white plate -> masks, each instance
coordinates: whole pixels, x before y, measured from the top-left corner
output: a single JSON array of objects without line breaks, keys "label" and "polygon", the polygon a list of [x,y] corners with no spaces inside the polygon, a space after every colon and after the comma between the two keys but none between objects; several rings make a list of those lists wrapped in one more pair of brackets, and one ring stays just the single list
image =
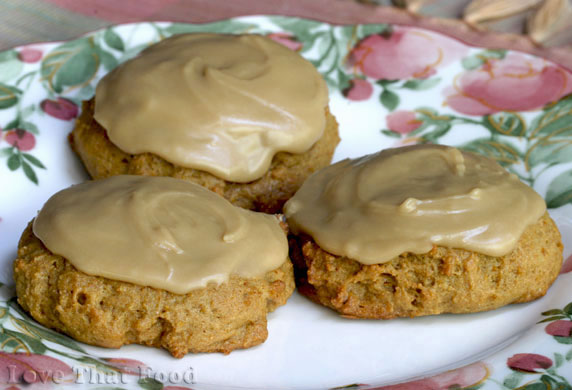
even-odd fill
[{"label": "white plate", "polygon": [[[572,91],[572,74],[555,64],[521,53],[470,47],[444,35],[416,28],[382,25],[338,26],[296,18],[255,16],[202,25],[143,23],[118,26],[69,42],[31,45],[0,53],[0,275],[6,286],[13,284],[11,270],[20,233],[52,193],[88,178],[66,142],[81,100],[91,97],[98,79],[118,63],[134,55],[144,47],[174,33],[197,31],[266,33],[312,60],[327,80],[331,91],[331,110],[339,121],[342,140],[334,159],[359,156],[388,147],[418,142],[433,142],[459,146],[497,158],[545,197],[563,236],[566,259],[572,251],[572,98],[563,98]],[[9,287],[2,288],[0,348],[11,354],[0,354],[0,380],[11,364],[25,368],[16,373],[41,381],[41,372],[47,373],[47,381],[58,381],[58,368],[70,387],[91,381],[123,388],[155,388],[194,381],[193,388],[232,386],[252,388],[324,388],[357,384],[354,388],[373,388],[435,374],[452,368],[465,367],[421,381],[388,388],[395,389],[441,389],[456,388],[511,389],[526,385],[530,389],[569,388],[572,375],[572,321],[572,274],[562,274],[543,299],[479,314],[446,315],[384,321],[346,319],[295,294],[283,308],[269,315],[269,338],[262,346],[224,354],[191,354],[178,361],[163,351],[134,345],[112,350],[86,346],[40,327],[19,312]],[[141,376],[136,367],[141,362],[148,367]],[[11,353],[29,351],[29,357]],[[571,260],[564,267],[572,270]]]}]

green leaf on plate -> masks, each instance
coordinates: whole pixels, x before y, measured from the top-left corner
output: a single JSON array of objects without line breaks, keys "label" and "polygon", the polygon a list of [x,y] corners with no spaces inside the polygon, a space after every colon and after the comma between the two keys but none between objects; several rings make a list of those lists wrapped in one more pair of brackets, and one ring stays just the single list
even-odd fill
[{"label": "green leaf on plate", "polygon": [[25,159],[33,165],[37,167],[42,169],[46,169],[46,168],[41,162],[41,161],[32,155],[27,153],[22,153],[23,158]]},{"label": "green leaf on plate", "polygon": [[399,82],[401,80],[396,79],[392,80],[388,79],[379,79],[381,80],[376,80],[378,81],[374,82],[382,87],[386,87],[385,86]]},{"label": "green leaf on plate", "polygon": [[555,353],[554,356],[555,367],[558,368],[562,365],[564,361],[564,357],[563,355],[559,353]]},{"label": "green leaf on plate", "polygon": [[[324,24],[322,23],[311,20],[307,20],[281,16],[270,16],[268,19],[285,33],[289,34],[298,41],[302,43],[302,53],[311,51],[316,43],[319,44],[322,39],[326,36],[332,35],[334,31],[333,28],[328,29],[324,29]],[[352,30],[344,29],[338,38],[339,42],[338,43],[335,39],[332,45],[343,44],[343,41],[349,42],[346,34]],[[323,54],[319,53],[316,55],[320,56]],[[323,61],[317,61],[320,63]]]},{"label": "green leaf on plate", "polygon": [[[572,388],[565,378],[560,377],[556,379],[557,374],[553,366],[545,371],[550,375],[545,374],[540,377],[540,381],[544,383],[547,389],[551,390],[555,389],[562,390],[571,390]],[[565,383],[561,381],[567,381]]]},{"label": "green leaf on plate", "polygon": [[528,149],[525,155],[525,162],[527,170],[540,164],[544,164],[553,165],[563,163],[572,162],[572,136],[568,137],[548,136],[538,140]]},{"label": "green leaf on plate", "polygon": [[14,150],[14,148],[12,147],[6,147],[4,148],[0,148],[0,157],[7,157],[12,155]]},{"label": "green leaf on plate", "polygon": [[22,329],[26,330],[30,334],[41,340],[46,340],[63,346],[81,353],[85,353],[85,350],[76,342],[72,339],[68,337],[48,329],[40,326],[31,321],[14,318],[14,322]]},{"label": "green leaf on plate", "polygon": [[563,311],[559,309],[552,309],[541,313],[542,315],[547,316],[559,315],[563,314]]},{"label": "green leaf on plate", "polygon": [[475,385],[463,388],[463,390],[478,390],[482,388],[485,384],[486,383],[480,383]]},{"label": "green leaf on plate", "polygon": [[318,68],[323,64],[327,65],[331,63],[332,60],[335,60],[335,54],[336,56],[335,47],[336,41],[334,35],[324,32],[319,33],[319,38],[314,40],[316,43],[316,49],[319,55],[318,59],[312,61],[313,64]]},{"label": "green leaf on plate", "polygon": [[437,85],[441,80],[438,76],[437,78],[425,79],[412,79],[405,82],[402,87],[408,89],[418,91],[427,90]]},{"label": "green leaf on plate", "polygon": [[[546,196],[546,200],[548,208],[556,208],[572,202],[572,170],[568,170],[555,177],[549,185]],[[564,310],[567,314],[571,314],[572,309],[569,304]]]},{"label": "green leaf on plate", "polygon": [[488,49],[484,51],[480,54],[488,58],[500,59],[504,59],[507,53],[507,50],[503,49]]},{"label": "green leaf on plate", "polygon": [[387,136],[394,138],[401,138],[401,134],[392,130],[387,129],[383,129],[382,131],[381,129],[381,133]]},{"label": "green leaf on plate", "polygon": [[39,133],[39,130],[36,124],[35,124],[31,122],[24,121],[20,121],[19,125],[18,127],[36,135],[40,134]]},{"label": "green leaf on plate", "polygon": [[502,135],[520,137],[525,135],[526,131],[526,125],[524,119],[518,114],[506,112],[501,112],[483,117],[483,123],[491,132]]},{"label": "green leaf on plate", "polygon": [[[563,311],[569,315],[572,315],[572,302],[568,303],[564,308]],[[571,184],[572,186],[572,182],[570,182]]]},{"label": "green leaf on plate", "polygon": [[58,94],[64,92],[64,88],[69,88],[82,87],[91,81],[96,74],[102,60],[101,58],[100,49],[96,46],[92,37],[87,37],[65,43],[53,49],[43,60],[41,66],[41,74],[42,78],[47,84],[51,90]]},{"label": "green leaf on plate", "polygon": [[[443,121],[442,123],[436,124],[433,130],[424,133],[421,137],[424,141],[432,143],[438,143],[439,139],[448,133],[452,127],[449,123]],[[410,135],[414,135],[413,131]]]},{"label": "green leaf on plate", "polygon": [[117,59],[110,53],[102,49],[98,49],[97,52],[99,55],[104,68],[106,71],[110,71],[116,67],[117,67],[119,63]]},{"label": "green leaf on plate", "polygon": [[344,26],[339,26],[338,30],[339,32],[338,43],[345,43],[347,44],[354,36],[354,34],[357,30],[358,26],[351,25],[348,25]]},{"label": "green leaf on plate", "polygon": [[306,37],[314,35],[310,31],[323,27],[323,23],[311,20],[280,16],[270,16],[269,18],[271,22],[279,27],[283,30],[292,33],[299,38],[303,36]]},{"label": "green leaf on plate", "polygon": [[21,72],[23,68],[24,64],[20,60],[18,56],[18,52],[14,50],[10,50],[6,51],[0,52],[0,82],[5,82],[16,78]]},{"label": "green leaf on plate", "polygon": [[427,142],[438,143],[440,138],[449,132],[452,127],[452,122],[453,118],[447,115],[440,115],[435,109],[427,107],[420,107],[415,110],[417,119],[423,122],[421,126],[409,133],[409,136],[419,136]]},{"label": "green leaf on plate", "polygon": [[38,179],[36,174],[31,165],[27,162],[22,160],[21,162],[23,170],[27,178],[31,181],[37,185],[38,183]]},{"label": "green leaf on plate", "polygon": [[103,37],[105,42],[109,47],[119,51],[124,51],[125,47],[122,39],[112,28],[108,28],[104,33]]},{"label": "green leaf on plate", "polygon": [[391,27],[387,24],[362,24],[364,25],[359,25],[357,28],[357,36],[358,40],[374,34],[381,34],[387,31]]},{"label": "green leaf on plate", "polygon": [[47,350],[44,344],[39,340],[35,338],[25,334],[5,328],[3,328],[3,331],[6,335],[14,337],[17,340],[23,343],[34,353],[40,354],[44,354]]},{"label": "green leaf on plate", "polygon": [[139,379],[137,383],[144,389],[147,390],[162,390],[164,386],[163,385],[162,383],[153,378],[147,377]]},{"label": "green leaf on plate", "polygon": [[461,63],[464,69],[469,70],[473,70],[478,68],[484,64],[484,59],[480,58],[476,56],[470,56],[462,59]]},{"label": "green leaf on plate", "polygon": [[32,104],[22,109],[21,114],[20,112],[21,117],[25,119],[34,113],[36,109],[36,105]]},{"label": "green leaf on plate", "polygon": [[530,138],[534,138],[546,136],[561,137],[572,137],[572,95],[571,95],[553,104],[547,105],[542,113],[533,119],[529,128]]},{"label": "green leaf on plate", "polygon": [[514,371],[506,377],[503,383],[504,386],[509,389],[513,389],[517,387],[521,382],[524,376],[523,372]]},{"label": "green leaf on plate", "polygon": [[567,317],[563,315],[559,315],[557,316],[549,317],[537,322],[538,324],[547,322],[551,322],[557,320],[567,318]]},{"label": "green leaf on plate", "polygon": [[350,84],[350,76],[349,76],[344,72],[339,69],[337,71],[338,84],[338,88],[341,92],[342,91],[346,89],[349,88]]},{"label": "green leaf on plate", "polygon": [[486,138],[481,138],[469,142],[461,146],[463,149],[484,155],[495,160],[500,164],[504,166],[510,165],[520,161],[520,154],[518,150],[507,142],[497,141],[499,140],[493,140]]},{"label": "green leaf on plate", "polygon": [[21,164],[21,158],[19,154],[15,153],[10,156],[10,157],[7,161],[7,165],[10,170],[13,171],[14,171],[20,168]]},{"label": "green leaf on plate", "polygon": [[227,20],[212,23],[202,24],[197,24],[175,23],[172,24],[163,30],[166,33],[170,35],[186,33],[203,32],[226,33],[243,33],[255,27],[254,25],[234,20]]},{"label": "green leaf on plate", "polygon": [[90,99],[94,96],[95,92],[95,88],[91,84],[87,84],[87,85],[80,89],[75,97],[77,99],[81,101]]},{"label": "green leaf on plate", "polygon": [[489,50],[484,50],[474,55],[466,57],[462,59],[461,63],[464,69],[469,70],[473,70],[478,68],[482,66],[487,60],[492,59],[502,59],[506,56],[507,50],[501,49],[487,49]]},{"label": "green leaf on plate", "polygon": [[20,89],[7,85],[3,83],[0,83],[0,109],[6,109],[12,107],[17,104],[19,100],[19,96],[20,96],[22,92]]},{"label": "green leaf on plate", "polygon": [[572,337],[566,337],[558,336],[554,336],[554,338],[558,343],[563,344],[572,344]]},{"label": "green leaf on plate", "polygon": [[96,367],[98,371],[101,371],[108,374],[112,374],[118,372],[119,370],[115,367],[110,365],[95,358],[88,356],[81,356],[74,359],[79,362],[92,365]]},{"label": "green leaf on plate", "polygon": [[0,350],[6,352],[10,352],[18,350],[21,350],[25,344],[19,340],[13,338],[12,336],[8,335],[2,331],[1,333],[0,331],[0,344],[2,347]]},{"label": "green leaf on plate", "polygon": [[543,383],[531,383],[533,384],[528,384],[520,388],[519,390],[548,390],[546,385]]},{"label": "green leaf on plate", "polygon": [[6,302],[10,309],[15,311],[16,312],[25,319],[29,321],[30,322],[34,321],[21,307],[18,303],[16,297],[13,297]]},{"label": "green leaf on plate", "polygon": [[[424,120],[429,119],[435,120],[436,117],[439,117],[439,112],[435,109],[431,107],[419,107],[415,109],[415,110],[418,114],[424,117]],[[445,116],[444,118],[447,118],[447,121],[450,121],[450,117]]]},{"label": "green leaf on plate", "polygon": [[7,124],[6,124],[2,130],[6,131],[8,130],[17,128],[19,125],[20,118],[15,118]]},{"label": "green leaf on plate", "polygon": [[571,361],[572,359],[572,349],[568,351],[565,356],[566,361]]},{"label": "green leaf on plate", "polygon": [[395,93],[389,90],[385,89],[384,89],[380,95],[380,101],[383,106],[390,111],[392,111],[396,109],[400,102],[399,96]]}]

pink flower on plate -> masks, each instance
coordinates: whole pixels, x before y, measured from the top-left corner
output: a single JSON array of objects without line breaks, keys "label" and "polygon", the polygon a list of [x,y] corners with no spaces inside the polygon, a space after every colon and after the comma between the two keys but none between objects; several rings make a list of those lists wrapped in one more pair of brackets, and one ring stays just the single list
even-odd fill
[{"label": "pink flower on plate", "polygon": [[517,53],[510,53],[503,59],[489,59],[479,68],[467,71],[457,76],[452,87],[448,87],[443,91],[446,98],[446,103],[454,110],[467,115],[486,115],[501,111],[526,111],[540,108],[547,104],[558,100],[572,91],[572,74],[559,66],[548,62],[543,59],[532,57]]},{"label": "pink flower on plate", "polygon": [[489,371],[484,362],[478,362],[470,365],[442,373],[435,376],[410,382],[387,386],[377,388],[374,390],[439,390],[460,389],[476,385],[485,380],[489,375]]},{"label": "pink flower on plate", "polygon": [[49,115],[56,118],[64,120],[70,120],[76,118],[78,114],[78,109],[77,105],[73,102],[67,99],[58,96],[57,100],[46,99],[41,102],[40,106],[43,111]]},{"label": "pink flower on plate", "polygon": [[371,35],[360,41],[351,51],[347,62],[354,70],[374,79],[391,79],[426,78],[436,73],[436,68],[449,64],[463,57],[468,51],[468,47],[457,40],[432,32],[406,27],[395,27],[390,35]]},{"label": "pink flower on plate", "polygon": [[148,366],[141,362],[136,360],[124,358],[105,358],[101,360],[103,360],[118,370],[119,372],[130,375],[141,375],[147,370]]},{"label": "pink flower on plate", "polygon": [[545,327],[545,332],[553,336],[568,337],[572,336],[572,321],[566,320],[558,320],[553,322],[552,322]]},{"label": "pink flower on plate", "polygon": [[21,151],[27,151],[31,150],[35,147],[36,141],[35,137],[33,134],[22,129],[14,129],[16,130],[11,130],[5,133],[4,138],[9,144],[15,147]]},{"label": "pink flower on plate", "polygon": [[572,255],[571,255],[564,261],[560,274],[562,274],[567,273],[572,271]]},{"label": "pink flower on plate", "polygon": [[43,55],[43,53],[41,50],[33,48],[24,47],[24,48],[20,50],[18,54],[18,58],[23,62],[26,63],[35,63],[41,60]]},{"label": "pink flower on plate", "polygon": [[37,354],[19,353],[9,353],[0,351],[0,383],[13,385],[22,384],[28,389],[50,388],[53,383],[55,385],[72,382],[73,378],[73,370],[65,363],[51,357]]},{"label": "pink flower on plate", "polygon": [[386,116],[387,127],[391,130],[401,134],[407,134],[420,127],[423,123],[423,121],[417,119],[415,112],[411,111],[401,110],[393,112]]},{"label": "pink flower on plate", "polygon": [[373,92],[373,86],[367,81],[359,78],[355,78],[357,79],[350,80],[350,86],[343,91],[343,95],[348,99],[354,101],[361,101],[368,100],[372,96]]},{"label": "pink flower on plate", "polygon": [[516,354],[511,357],[507,359],[507,364],[509,368],[520,371],[536,373],[539,369],[543,370],[551,367],[553,363],[551,359],[543,355],[526,353]]},{"label": "pink flower on plate", "polygon": [[296,37],[291,34],[282,32],[277,33],[272,33],[267,35],[267,37],[273,40],[294,51],[300,51],[304,45],[296,39]]}]

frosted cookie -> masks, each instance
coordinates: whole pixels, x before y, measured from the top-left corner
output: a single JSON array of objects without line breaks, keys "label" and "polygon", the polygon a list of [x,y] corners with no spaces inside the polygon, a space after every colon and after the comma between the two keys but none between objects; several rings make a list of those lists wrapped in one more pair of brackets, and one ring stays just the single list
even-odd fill
[{"label": "frosted cookie", "polygon": [[240,207],[273,213],[280,211],[284,202],[292,196],[306,178],[314,171],[329,164],[339,140],[336,119],[328,112],[328,87],[313,65],[295,52],[265,37],[258,35],[185,34],[174,36],[152,46],[106,75],[98,84],[94,99],[84,103],[82,112],[70,137],[71,145],[83,162],[89,174],[95,179],[121,174],[175,177],[197,183],[218,193]]},{"label": "frosted cookie", "polygon": [[267,313],[284,304],[293,291],[294,283],[286,236],[277,218],[236,207],[223,198],[195,184],[167,177],[116,176],[108,179],[80,184],[60,192],[50,198],[37,217],[28,227],[21,238],[14,273],[18,303],[40,323],[88,344],[113,348],[134,343],[163,348],[179,358],[190,352],[229,352],[238,348],[247,348],[262,343],[267,337]]},{"label": "frosted cookie", "polygon": [[309,178],[294,197],[286,203],[284,210],[292,233],[290,255],[294,263],[298,288],[302,294],[349,317],[376,318],[411,317],[443,313],[465,313],[494,309],[507,304],[533,300],[543,295],[558,275],[562,261],[562,246],[559,232],[547,213],[544,199],[491,159],[450,147],[434,145],[419,145],[388,150],[353,160],[345,160],[319,171]]}]

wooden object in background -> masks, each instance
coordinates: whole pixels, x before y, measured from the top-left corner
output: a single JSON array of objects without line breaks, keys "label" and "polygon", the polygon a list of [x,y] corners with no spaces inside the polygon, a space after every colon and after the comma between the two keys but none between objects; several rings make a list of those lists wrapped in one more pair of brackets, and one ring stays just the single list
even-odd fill
[{"label": "wooden object in background", "polygon": [[564,46],[572,44],[572,0],[360,0],[358,1],[387,6],[390,2],[394,5],[406,9],[410,12],[421,15],[445,18],[460,18],[475,29],[506,33],[526,34],[537,44],[544,46]]},{"label": "wooden object in background", "polygon": [[525,26],[526,22],[531,16],[542,4],[544,0],[474,0],[469,3],[464,12],[464,20],[471,25],[476,27],[498,32],[525,33]]},{"label": "wooden object in background", "polygon": [[472,0],[393,0],[393,4],[406,9],[411,12],[422,15],[447,18],[461,18],[466,7]]},{"label": "wooden object in background", "polygon": [[559,46],[572,44],[572,0],[545,0],[543,4],[529,19],[527,25],[527,30],[528,34],[534,42],[547,46]]}]

